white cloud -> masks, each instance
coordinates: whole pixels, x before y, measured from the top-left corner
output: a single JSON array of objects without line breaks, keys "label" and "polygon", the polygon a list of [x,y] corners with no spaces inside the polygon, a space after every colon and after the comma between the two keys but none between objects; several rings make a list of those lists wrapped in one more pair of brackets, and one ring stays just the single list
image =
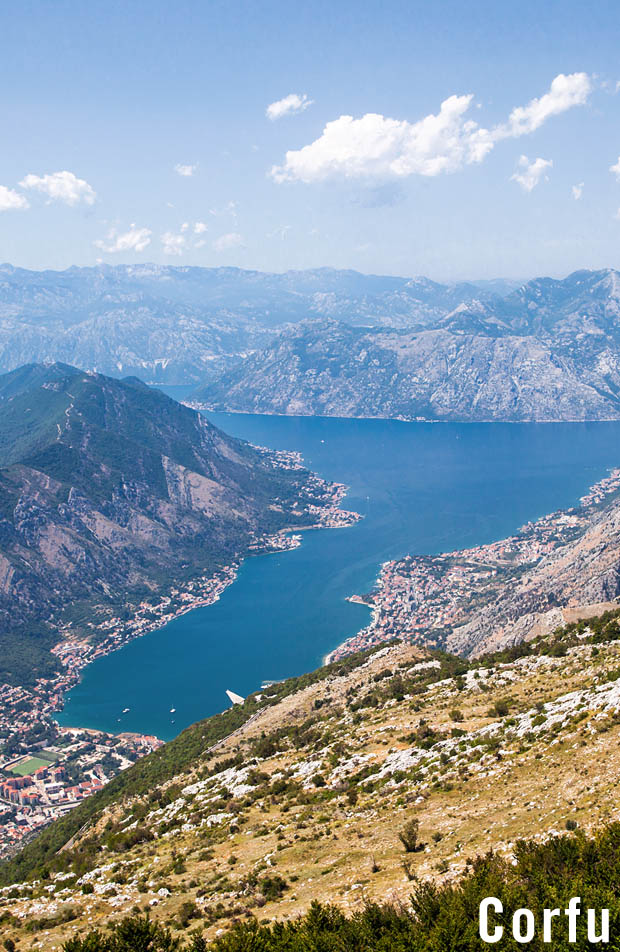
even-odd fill
[{"label": "white cloud", "polygon": [[620,182],[620,155],[618,159],[614,165],[610,166],[609,171],[613,173]]},{"label": "white cloud", "polygon": [[94,242],[95,246],[103,250],[108,253],[118,253],[126,251],[142,252],[150,244],[152,231],[147,228],[138,228],[135,224],[131,224],[128,231],[120,233],[115,229],[111,229],[108,233],[106,240],[99,240]]},{"label": "white cloud", "polygon": [[515,137],[533,132],[537,129],[548,119],[576,106],[585,104],[592,89],[592,82],[588,74],[582,72],[568,75],[560,74],[553,79],[549,92],[537,99],[532,99],[528,105],[514,108],[510,114],[506,125],[497,129],[498,136]]},{"label": "white cloud", "polygon": [[164,253],[164,254],[169,255],[180,256],[186,250],[187,244],[187,240],[185,235],[181,233],[175,234],[172,232],[165,232],[161,237]]},{"label": "white cloud", "polygon": [[572,186],[571,189],[572,195],[575,200],[580,200],[582,196],[584,187],[584,182],[582,182]]},{"label": "white cloud", "polygon": [[183,222],[178,233],[169,231],[162,234],[161,237],[163,248],[165,254],[179,256],[191,248],[198,249],[202,247],[206,244],[205,240],[193,241],[193,236],[202,235],[207,229],[207,225],[203,222]]},{"label": "white cloud", "polygon": [[90,184],[84,180],[79,178],[73,173],[66,170],[40,176],[29,174],[19,183],[23,188],[34,189],[48,196],[50,201],[57,200],[72,206],[82,203],[92,206],[96,199],[96,193]]},{"label": "white cloud", "polygon": [[243,238],[238,232],[232,232],[223,235],[216,239],[213,243],[214,250],[221,253],[239,247],[243,245]]},{"label": "white cloud", "polygon": [[177,174],[183,177],[189,177],[193,176],[199,166],[196,164],[180,164],[180,163],[176,165],[174,170],[178,173]]},{"label": "white cloud", "polygon": [[517,171],[511,176],[511,180],[517,182],[525,192],[531,192],[539,183],[543,177],[547,180],[546,170],[551,168],[554,163],[550,160],[546,160],[538,157],[531,164],[527,156],[523,155],[519,158],[518,166],[521,171]]},{"label": "white cloud", "polygon": [[288,116],[303,112],[313,104],[313,100],[309,99],[306,94],[300,95],[293,93],[285,97],[268,105],[266,112],[266,116],[272,121]]},{"label": "white cloud", "polygon": [[14,190],[0,184],[0,212],[10,210],[23,210],[29,208],[29,203],[25,197]]},{"label": "white cloud", "polygon": [[332,177],[355,179],[399,179],[412,175],[432,176],[453,172],[469,164],[481,162],[500,140],[517,137],[534,131],[548,118],[585,102],[592,86],[590,78],[584,72],[567,76],[561,74],[553,80],[549,92],[525,106],[512,110],[506,123],[487,129],[466,116],[473,100],[473,95],[452,95],[442,103],[438,113],[429,115],[414,123],[388,118],[380,114],[369,113],[357,119],[346,115],[327,123],[320,138],[299,150],[286,152],[284,165],[272,167],[271,174],[276,182],[297,181],[309,183],[322,181]]}]

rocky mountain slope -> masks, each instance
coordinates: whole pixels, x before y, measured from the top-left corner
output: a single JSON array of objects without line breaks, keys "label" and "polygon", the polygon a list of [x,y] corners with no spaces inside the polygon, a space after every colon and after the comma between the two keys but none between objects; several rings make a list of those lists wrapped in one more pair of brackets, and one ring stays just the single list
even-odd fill
[{"label": "rocky mountain slope", "polygon": [[359,328],[331,321],[310,321],[284,330],[266,348],[239,362],[195,392],[193,401],[212,408],[271,413],[476,421],[535,421],[620,419],[620,275],[613,271],[577,272],[563,281],[544,279],[532,281],[502,298],[465,302],[422,328]]},{"label": "rocky mountain slope", "polygon": [[25,683],[50,669],[49,651],[59,625],[76,637],[95,633],[97,621],[120,614],[127,619],[140,603],[148,603],[198,577],[210,576],[254,548],[268,545],[267,538],[285,527],[314,525],[334,504],[336,489],[304,470],[294,457],[261,450],[226,435],[196,413],[132,378],[120,381],[58,364],[26,366],[0,378],[0,682]]},{"label": "rocky mountain slope", "polygon": [[573,607],[613,602],[620,597],[620,502],[617,498],[595,515],[577,536],[543,557],[532,566],[519,573],[499,591],[497,598],[476,610],[473,618],[462,625],[455,627],[446,642],[450,649],[462,653],[475,654],[516,643],[537,633],[551,630],[561,623],[565,612]]},{"label": "rocky mountain slope", "polygon": [[147,265],[67,269],[63,272],[33,272],[4,265],[0,267],[0,370],[11,370],[24,363],[52,359],[115,376],[134,375],[147,382],[200,385],[195,400],[214,408],[280,413],[465,420],[553,420],[618,419],[620,414],[620,277],[617,271],[578,271],[563,280],[540,278],[519,286],[509,282],[478,282],[444,285],[427,279],[369,275],[329,269],[273,274],[229,268],[211,269]]},{"label": "rocky mountain slope", "polygon": [[0,266],[0,372],[11,370],[22,364],[52,359],[115,376],[135,375],[146,381],[183,385],[202,382],[234,359],[267,343],[277,327],[311,317],[333,317],[356,325],[425,326],[459,305],[478,299],[487,302],[499,300],[504,283],[443,285],[426,280],[375,276],[331,269],[273,274],[230,268],[197,268],[145,265],[68,269],[62,272],[33,272],[4,265]]},{"label": "rocky mountain slope", "polygon": [[501,421],[536,421],[620,419],[620,358],[615,353],[604,359],[600,354],[589,365],[571,356],[558,353],[551,345],[532,337],[474,335],[447,330],[401,331],[363,330],[329,322],[311,322],[284,332],[265,350],[250,357],[192,395],[191,402],[211,409],[266,413],[352,417],[382,417],[409,420]]},{"label": "rocky mountain slope", "polygon": [[[255,694],[243,705],[189,728],[174,741],[138,763],[70,815],[49,828],[16,859],[1,867],[0,916],[5,934],[24,947],[48,952],[70,936],[147,908],[153,921],[170,923],[175,938],[202,933],[208,939],[240,920],[287,920],[309,909],[312,901],[334,902],[347,914],[361,911],[372,901],[406,902],[418,880],[434,882],[423,897],[470,869],[474,858],[492,848],[510,862],[524,853],[517,840],[553,838],[568,829],[589,830],[618,817],[617,784],[620,730],[619,629],[617,613],[560,628],[552,636],[471,662],[399,643],[351,658]],[[562,854],[567,862],[574,850],[568,845]]]}]

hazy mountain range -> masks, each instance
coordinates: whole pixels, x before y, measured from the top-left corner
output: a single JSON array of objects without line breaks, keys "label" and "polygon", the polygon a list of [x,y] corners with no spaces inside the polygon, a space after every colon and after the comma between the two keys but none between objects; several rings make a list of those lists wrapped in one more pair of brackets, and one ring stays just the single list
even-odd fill
[{"label": "hazy mountain range", "polygon": [[440,284],[424,278],[410,279],[328,269],[272,274],[229,268],[210,269],[148,265],[67,269],[63,272],[35,272],[0,266],[0,370],[7,371],[29,361],[57,360],[115,376],[134,375],[149,383],[196,385],[195,402],[212,408],[282,413],[468,420],[575,420],[620,419],[620,274],[614,270],[579,271],[562,280],[540,278],[519,286],[503,281]]},{"label": "hazy mountain range", "polygon": [[324,269],[273,274],[230,268],[171,267],[150,265],[107,266],[38,272],[0,265],[0,371],[7,371],[28,362],[56,360],[114,375],[135,374],[145,381],[174,384],[201,383],[212,370],[269,342],[282,326],[313,318],[330,318],[361,326],[424,327],[460,305],[480,299],[490,304],[511,287],[503,281],[446,286],[427,280],[362,275],[356,272]]}]

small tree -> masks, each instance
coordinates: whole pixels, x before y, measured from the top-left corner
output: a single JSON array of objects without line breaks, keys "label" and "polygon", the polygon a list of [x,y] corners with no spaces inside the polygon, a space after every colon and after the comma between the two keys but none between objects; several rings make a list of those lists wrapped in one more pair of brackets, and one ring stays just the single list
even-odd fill
[{"label": "small tree", "polygon": [[414,818],[409,821],[399,833],[399,837],[407,853],[411,853],[419,851],[423,844],[418,844],[419,824],[419,820]]}]

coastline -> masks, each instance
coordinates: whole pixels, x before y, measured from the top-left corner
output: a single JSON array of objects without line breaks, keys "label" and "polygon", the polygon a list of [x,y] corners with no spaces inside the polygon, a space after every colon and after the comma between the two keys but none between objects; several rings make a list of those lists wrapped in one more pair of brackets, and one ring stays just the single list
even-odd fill
[{"label": "coastline", "polygon": [[[83,670],[94,661],[196,609],[214,604],[236,579],[245,558],[295,549],[302,544],[301,532],[312,529],[343,528],[355,524],[362,516],[339,507],[349,487],[310,475],[324,489],[324,505],[308,503],[296,513],[309,519],[308,525],[285,526],[274,532],[251,537],[246,549],[234,561],[211,574],[194,578],[184,586],[174,585],[152,602],[144,601],[132,608],[131,618],[124,620],[112,615],[90,626],[90,636],[78,637],[70,625],[57,627],[62,639],[51,649],[62,669],[52,678],[39,680],[30,688],[0,684],[0,728],[5,728],[18,743],[20,751],[17,756],[8,749],[0,768],[4,774],[0,778],[0,858],[9,855],[49,823],[104,786],[116,773],[163,744],[158,737],[127,731],[121,723],[115,733],[76,726],[61,726],[55,717],[63,707],[67,694],[79,681]],[[67,773],[62,766],[66,758],[62,741],[73,737],[71,750],[96,745],[100,764],[78,763],[79,780],[75,786],[68,786],[76,768]],[[301,467],[301,455],[278,453],[281,465]],[[109,756],[110,746],[122,752],[115,767],[101,767]],[[40,754],[52,757],[52,765],[44,764]]]},{"label": "coastline", "polygon": [[521,419],[517,420],[495,419],[439,419],[422,417],[388,416],[379,415],[369,416],[359,416],[355,415],[343,416],[336,414],[324,414],[313,412],[288,414],[274,411],[224,408],[215,408],[204,403],[182,400],[181,403],[189,408],[204,413],[227,413],[233,415],[246,415],[305,419],[310,418],[344,420],[372,420],[410,424],[422,424],[495,425],[499,424],[516,425],[544,425],[613,423],[620,421],[620,415],[591,419],[587,418],[537,419]]},{"label": "coastline", "polygon": [[[550,513],[521,527],[511,536],[487,544],[432,556],[407,556],[383,563],[374,588],[370,593],[349,595],[347,601],[366,605],[371,611],[370,623],[324,657],[327,665],[350,654],[399,638],[421,645],[459,651],[453,633],[470,622],[496,595],[498,586],[505,587],[510,577],[534,568],[547,556],[578,538],[588,529],[600,508],[620,493],[620,468],[614,468],[588,489],[575,507]],[[566,613],[574,614],[577,608],[569,603],[541,613],[540,625],[553,628],[566,620]],[[585,618],[588,605],[581,606]],[[517,627],[519,618],[512,621]]]},{"label": "coastline", "polygon": [[[60,682],[55,693],[55,705],[43,713],[53,714],[61,710],[66,694],[79,680],[82,670],[89,664],[111,653],[138,638],[160,629],[174,620],[198,608],[207,607],[217,602],[227,587],[234,583],[245,558],[294,550],[302,544],[301,533],[305,531],[348,527],[363,518],[357,513],[341,509],[340,504],[349,487],[339,483],[330,483],[333,498],[326,508],[310,506],[308,511],[316,510],[317,522],[303,526],[288,526],[251,542],[246,554],[223,568],[218,573],[193,579],[184,590],[174,587],[160,599],[159,604],[141,603],[129,622],[122,623],[114,618],[99,624],[95,629],[99,631],[109,628],[110,632],[106,639],[96,645],[84,639],[70,640],[70,631],[66,629],[68,637],[51,649],[67,670],[55,680]],[[169,608],[173,599],[181,600],[184,604]],[[146,620],[145,615],[158,616]]]},{"label": "coastline", "polygon": [[[184,585],[174,584],[163,594],[155,596],[153,601],[143,601],[132,607],[130,619],[124,620],[111,613],[100,621],[89,624],[90,630],[86,635],[75,636],[71,623],[56,626],[61,639],[50,649],[62,668],[53,678],[41,678],[30,688],[0,684],[0,725],[21,708],[24,716],[15,716],[12,725],[13,731],[28,730],[37,719],[46,720],[63,709],[65,697],[80,679],[81,673],[87,665],[109,654],[136,639],[163,627],[172,621],[198,608],[207,607],[218,601],[225,589],[235,581],[244,559],[253,556],[293,550],[302,544],[301,533],[308,530],[349,527],[363,518],[357,513],[342,509],[340,505],[348,490],[345,484],[327,480],[309,471],[309,482],[322,490],[325,497],[324,504],[307,503],[294,514],[311,518],[309,524],[284,526],[274,532],[251,536],[246,550],[231,562],[212,574],[195,577]],[[304,469],[303,458],[299,451],[276,450],[257,445],[257,449],[283,469]]]}]

